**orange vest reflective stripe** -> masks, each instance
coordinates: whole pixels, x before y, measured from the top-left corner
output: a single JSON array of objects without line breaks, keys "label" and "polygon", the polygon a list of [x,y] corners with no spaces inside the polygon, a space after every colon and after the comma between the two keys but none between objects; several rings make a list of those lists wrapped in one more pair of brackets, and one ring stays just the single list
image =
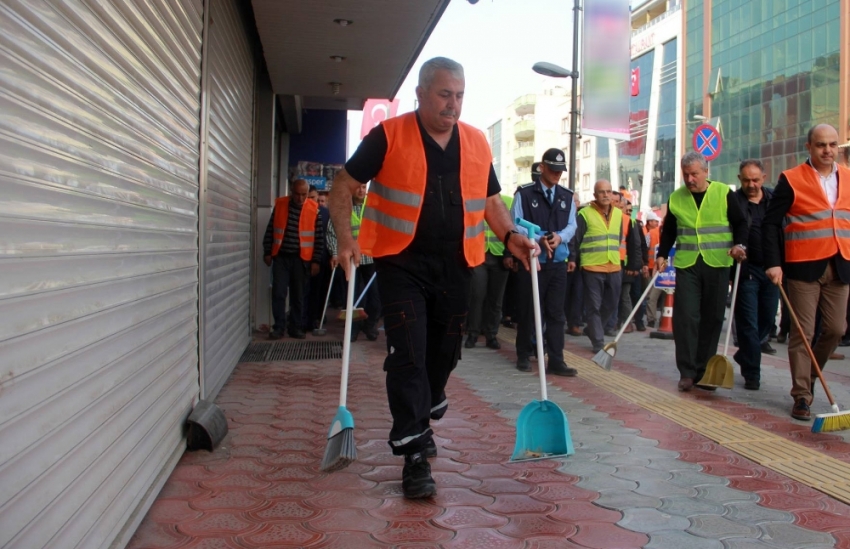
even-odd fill
[{"label": "orange vest reflective stripe", "polygon": [[[426,189],[427,166],[424,146],[415,113],[411,112],[381,122],[387,138],[387,151],[381,169],[369,186],[369,207],[365,209],[358,240],[362,253],[374,257],[380,257],[397,254],[404,250],[413,240]],[[483,132],[462,122],[458,122],[461,159],[460,183],[463,202],[465,232],[463,242],[464,255],[469,266],[473,267],[483,263],[485,246],[484,213],[492,154]]]},{"label": "orange vest reflective stripe", "polygon": [[659,242],[660,242],[660,227],[657,227],[648,231],[649,238],[648,247],[649,247],[648,254],[648,265],[651,269],[655,269],[655,262],[657,254]]},{"label": "orange vest reflective stripe", "polygon": [[619,249],[620,257],[621,262],[627,262],[627,250],[626,239],[631,221],[631,219],[624,214],[622,220],[621,240]]},{"label": "orange vest reflective stripe", "polygon": [[830,206],[826,194],[814,169],[806,163],[783,172],[794,192],[794,201],[786,214],[785,241],[785,261],[792,262],[813,261],[831,257],[840,252],[843,258],[850,259],[850,169],[838,166],[838,196],[834,208]]},{"label": "orange vest reflective stripe", "polygon": [[[300,256],[302,260],[308,261],[312,260],[315,238],[315,229],[318,212],[318,203],[311,200],[305,200],[299,219],[299,236]],[[275,202],[275,214],[273,224],[273,234],[272,257],[277,255],[283,242],[289,214],[289,197],[280,197]]]}]

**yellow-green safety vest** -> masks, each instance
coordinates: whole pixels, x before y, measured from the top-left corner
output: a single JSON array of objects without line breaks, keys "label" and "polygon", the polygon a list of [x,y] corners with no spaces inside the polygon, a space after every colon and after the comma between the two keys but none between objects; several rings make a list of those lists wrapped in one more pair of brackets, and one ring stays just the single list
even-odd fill
[{"label": "yellow-green safety vest", "polygon": [[732,265],[733,260],[727,253],[734,243],[727,215],[727,195],[731,188],[723,182],[710,181],[699,210],[690,191],[684,186],[673,192],[669,201],[670,210],[676,218],[677,229],[676,252],[673,265],[678,268],[686,268],[695,264],[700,254],[706,264],[713,267],[727,267]]},{"label": "yellow-green safety vest", "polygon": [[[490,253],[495,256],[503,256],[505,247],[503,241],[498,238],[485,221],[485,251]],[[511,209],[513,198],[502,194],[500,196],[505,204],[509,212]]]},{"label": "yellow-green safety vest", "polygon": [[363,213],[365,209],[366,203],[368,196],[364,197],[364,201],[360,207],[360,213],[361,214],[357,215],[356,210],[356,205],[352,206],[351,221],[351,230],[353,238],[357,239],[359,235],[361,222],[363,217]]},{"label": "yellow-green safety vest", "polygon": [[586,221],[587,229],[579,248],[580,262],[582,266],[596,266],[611,263],[619,266],[621,260],[620,249],[623,238],[623,214],[621,209],[612,206],[610,219],[607,227],[603,217],[595,207],[587,206],[578,212]]}]

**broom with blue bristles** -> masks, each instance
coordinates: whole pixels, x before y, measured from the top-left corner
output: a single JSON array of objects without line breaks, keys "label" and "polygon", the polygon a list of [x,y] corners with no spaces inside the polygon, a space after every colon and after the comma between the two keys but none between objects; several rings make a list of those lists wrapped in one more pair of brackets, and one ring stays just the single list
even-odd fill
[{"label": "broom with blue bristles", "polygon": [[809,355],[812,364],[823,387],[833,411],[832,413],[822,414],[817,414],[811,430],[815,433],[840,431],[850,429],[850,410],[841,411],[835,401],[825,379],[809,342],[805,336],[795,312],[791,305],[789,300],[783,287],[779,285],[780,292],[784,301],[787,306],[798,333],[802,336],[803,342]]},{"label": "broom with blue bristles", "polygon": [[354,426],[354,420],[352,415],[346,407],[351,341],[353,300],[355,289],[356,267],[352,258],[350,265],[346,306],[347,315],[345,321],[339,406],[333,420],[327,436],[328,441],[320,469],[327,472],[343,469],[356,460],[357,456],[353,430]]}]

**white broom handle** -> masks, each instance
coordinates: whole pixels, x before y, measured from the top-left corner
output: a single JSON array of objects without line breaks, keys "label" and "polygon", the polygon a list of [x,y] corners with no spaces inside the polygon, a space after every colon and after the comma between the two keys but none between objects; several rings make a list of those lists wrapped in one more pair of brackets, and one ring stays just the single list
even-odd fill
[{"label": "white broom handle", "polygon": [[354,303],[354,308],[357,308],[364,297],[370,286],[376,277],[377,272],[373,272],[373,273],[370,279],[364,288],[356,303]]},{"label": "white broom handle", "polygon": [[543,401],[548,400],[545,369],[543,343],[543,339],[540,302],[538,287],[538,274],[537,270],[538,260],[537,255],[532,252],[530,264],[532,287],[532,295],[534,315],[539,376],[541,388],[541,396]]},{"label": "white broom handle", "polygon": [[742,262],[737,262],[735,278],[734,279],[732,294],[730,309],[730,317],[725,340],[723,356],[727,356],[729,344],[731,334],[731,330],[734,322],[734,314],[736,298],[738,287]]},{"label": "white broom handle", "polygon": [[640,305],[646,298],[653,286],[660,272],[657,270],[650,280],[648,285],[630,313],[626,320],[622,325],[620,330],[613,341],[617,342],[623,334],[627,326],[630,324]]},{"label": "white broom handle", "polygon": [[331,275],[328,289],[324,306],[323,312],[320,323],[319,329],[322,329],[325,316],[329,301],[329,297],[331,292],[335,273],[337,267],[332,268],[332,275]]},{"label": "white broom handle", "polygon": [[347,390],[351,344],[351,340],[353,309],[353,298],[355,291],[355,283],[356,267],[352,256],[349,272],[348,289],[346,301],[346,314],[344,332],[341,381],[340,394],[340,406],[345,407],[347,398]]}]

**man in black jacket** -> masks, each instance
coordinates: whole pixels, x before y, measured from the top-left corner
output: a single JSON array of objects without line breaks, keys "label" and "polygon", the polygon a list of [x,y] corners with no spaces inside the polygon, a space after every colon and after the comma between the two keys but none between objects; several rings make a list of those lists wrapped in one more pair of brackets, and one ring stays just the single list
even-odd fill
[{"label": "man in black jacket", "polygon": [[745,389],[758,390],[760,386],[760,373],[761,353],[775,354],[776,350],[771,347],[767,339],[774,324],[779,298],[778,288],[766,277],[762,231],[762,222],[768,207],[772,192],[762,186],[766,176],[761,162],[756,159],[748,159],[740,162],[738,178],[742,186],[734,194],[742,211],[746,216],[748,225],[747,258],[742,264],[735,309],[735,323],[738,345],[734,358],[741,368],[741,373],[745,380]]},{"label": "man in black jacket", "polygon": [[[788,352],[792,378],[791,396],[794,400],[791,417],[806,421],[811,419],[813,367],[803,340],[811,341],[814,336],[816,313],[821,312],[821,329],[813,352],[822,369],[844,333],[850,274],[850,238],[843,236],[850,231],[850,170],[835,163],[838,152],[838,134],[833,126],[822,124],[809,129],[806,146],[810,156],[803,164],[782,172],[763,221],[766,276],[777,286],[787,277],[788,297],[802,327],[802,334],[796,329],[791,330]],[[784,263],[780,251],[785,250]]]}]

